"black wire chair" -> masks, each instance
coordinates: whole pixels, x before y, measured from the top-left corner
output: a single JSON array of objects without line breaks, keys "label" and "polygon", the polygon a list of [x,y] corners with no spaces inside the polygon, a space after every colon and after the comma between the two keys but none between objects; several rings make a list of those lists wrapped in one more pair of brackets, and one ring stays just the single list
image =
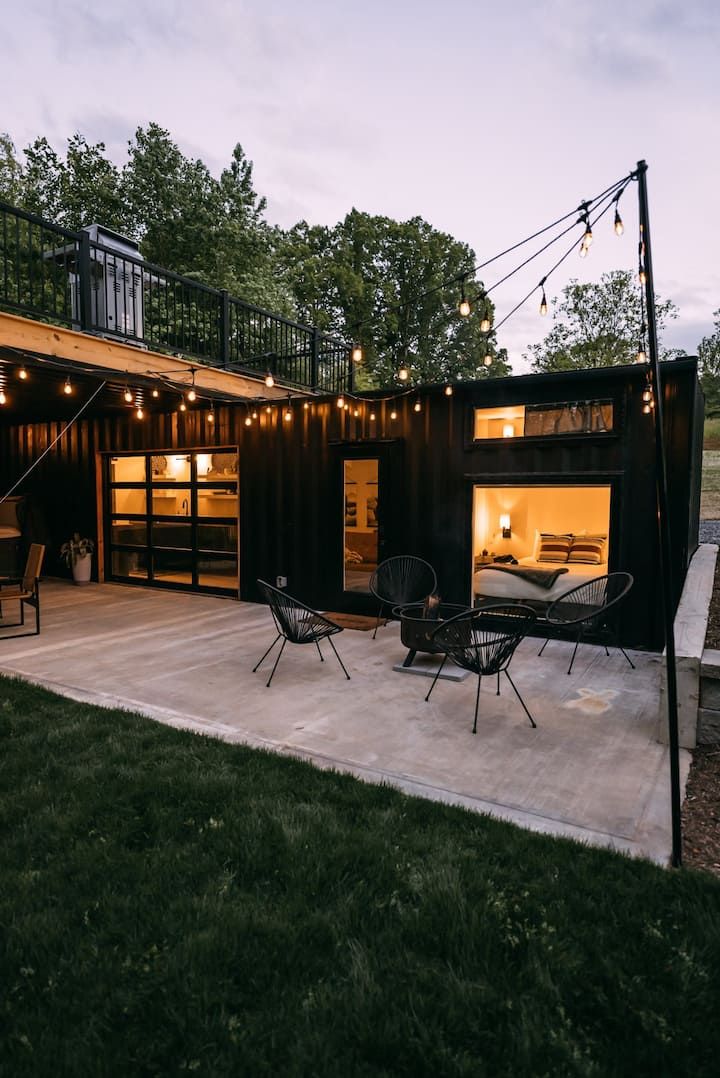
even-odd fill
[{"label": "black wire chair", "polygon": [[[559,631],[577,629],[575,644],[567,674],[570,675],[579,644],[589,630],[609,633],[612,644],[622,652],[631,668],[636,669],[632,661],[620,644],[616,631],[607,620],[608,611],[619,604],[628,593],[634,582],[632,575],[626,572],[616,572],[601,576],[567,591],[548,606],[544,619],[550,628]],[[543,643],[538,655],[542,655],[550,638]],[[605,654],[610,654],[605,643]]]},{"label": "black wire chair", "polygon": [[497,696],[500,692],[500,673],[506,675],[533,728],[536,724],[509,673],[508,667],[517,647],[537,619],[537,612],[521,604],[495,604],[465,611],[441,623],[432,635],[432,641],[445,655],[424,700],[428,701],[447,659],[451,659],[455,664],[478,675],[473,731],[476,735],[481,682],[483,676],[497,676]]},{"label": "black wire chair", "polygon": [[320,648],[320,640],[327,639],[347,679],[351,678],[330,638],[344,629],[323,615],[262,580],[258,579],[257,583],[269,606],[277,629],[277,635],[254,668],[253,673],[257,671],[279,639],[283,641],[267,683],[269,687],[287,641],[297,644],[315,644],[322,662],[324,658]]},{"label": "black wire chair", "polygon": [[378,565],[369,580],[369,590],[379,601],[380,605],[373,636],[375,640],[384,606],[388,605],[393,608],[423,601],[437,590],[437,578],[433,567],[427,562],[415,556],[402,555],[389,558]]}]

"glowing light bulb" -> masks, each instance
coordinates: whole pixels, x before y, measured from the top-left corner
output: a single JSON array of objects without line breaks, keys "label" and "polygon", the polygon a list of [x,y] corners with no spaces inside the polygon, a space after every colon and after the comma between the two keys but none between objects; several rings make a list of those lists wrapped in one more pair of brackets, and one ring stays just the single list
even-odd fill
[{"label": "glowing light bulb", "polygon": [[585,233],[584,233],[582,241],[586,249],[589,249],[593,241],[593,234],[591,228],[589,224],[587,224]]},{"label": "glowing light bulb", "polygon": [[546,296],[544,289],[543,289],[539,312],[541,316],[546,316],[548,308]]},{"label": "glowing light bulb", "polygon": [[645,268],[641,267],[638,274],[639,283],[642,285],[645,285],[647,278]]},{"label": "glowing light bulb", "polygon": [[21,380],[28,380],[28,373],[25,367],[23,366],[18,370],[18,375]]},{"label": "glowing light bulb", "polygon": [[343,407],[344,409],[344,411],[349,411],[349,407],[350,407],[348,403],[345,403]]},{"label": "glowing light bulb", "polygon": [[252,420],[256,420],[258,417],[258,413],[256,409],[253,409],[251,416]]},{"label": "glowing light bulb", "polygon": [[644,403],[642,409],[643,414],[650,414],[652,410],[651,405],[650,403]]},{"label": "glowing light bulb", "polygon": [[615,234],[619,237],[623,235],[624,231],[624,226],[621,217],[617,208],[616,208],[615,212],[614,223],[614,228]]},{"label": "glowing light bulb", "polygon": [[471,309],[470,304],[467,298],[463,297],[460,302],[458,308],[459,314],[463,317],[467,317],[471,314]]},{"label": "glowing light bulb", "polygon": [[124,392],[124,400],[128,403],[132,403],[133,397],[132,393],[127,385],[126,386]]},{"label": "glowing light bulb", "polygon": [[288,422],[292,420],[292,412],[288,407],[284,412],[283,417],[284,421]]},{"label": "glowing light bulb", "polygon": [[194,402],[197,398],[197,394],[194,388],[191,388],[187,394],[187,398],[190,402]]},{"label": "glowing light bulb", "polygon": [[416,401],[414,405],[414,406],[413,410],[417,413],[421,412],[422,408],[420,401]]},{"label": "glowing light bulb", "polygon": [[141,406],[137,406],[136,411],[136,415],[137,419],[142,420],[144,417],[144,412],[142,407]]},{"label": "glowing light bulb", "polygon": [[265,409],[265,410],[268,415],[271,414],[272,410],[272,407],[269,405],[267,405]]},{"label": "glowing light bulb", "polygon": [[155,387],[152,391],[152,397],[156,399],[159,398],[159,390]]},{"label": "glowing light bulb", "polygon": [[588,253],[588,249],[582,241],[579,250],[579,254],[580,258],[585,258]]},{"label": "glowing light bulb", "polygon": [[409,378],[410,372],[407,366],[404,363],[400,368],[398,372],[398,379],[403,382],[406,382]]},{"label": "glowing light bulb", "polygon": [[274,377],[270,371],[268,371],[265,377],[264,382],[265,386],[269,388],[273,387],[275,383]]},{"label": "glowing light bulb", "polygon": [[4,390],[0,389],[0,405],[5,405],[7,401],[7,398],[5,393]]},{"label": "glowing light bulb", "polygon": [[353,362],[358,363],[362,361],[363,357],[363,351],[361,345],[355,344],[352,349],[351,357]]},{"label": "glowing light bulb", "polygon": [[635,362],[639,364],[647,362],[647,358],[645,350],[641,342],[638,346],[638,349],[636,357]]},{"label": "glowing light bulb", "polygon": [[392,420],[396,420],[397,418],[397,412],[393,409],[390,413],[390,419]]},{"label": "glowing light bulb", "polygon": [[483,363],[485,367],[490,367],[492,364],[492,357],[490,354],[486,354],[483,359]]},{"label": "glowing light bulb", "polygon": [[247,428],[248,427],[252,425],[252,420],[250,416],[249,415],[245,417],[244,424]]},{"label": "glowing light bulb", "polygon": [[71,395],[73,391],[72,385],[68,376],[66,379],[63,389],[64,394]]},{"label": "glowing light bulb", "polygon": [[453,395],[453,388],[450,384],[446,385],[444,391],[445,395],[449,397]]},{"label": "glowing light bulb", "polygon": [[207,420],[209,424],[214,424],[215,419],[214,408],[212,408],[209,413],[207,417]]},{"label": "glowing light bulb", "polygon": [[309,408],[309,402],[305,401],[303,405],[304,410],[308,410]]},{"label": "glowing light bulb", "polygon": [[345,405],[345,401],[343,396],[342,395],[337,398],[337,406],[339,409],[343,409]]},{"label": "glowing light bulb", "polygon": [[484,317],[480,323],[480,331],[484,333],[488,333],[491,328],[491,323],[488,317]]},{"label": "glowing light bulb", "polygon": [[185,400],[181,400],[179,406],[179,411],[184,412],[186,411],[186,405],[184,401]]},{"label": "glowing light bulb", "polygon": [[514,425],[510,423],[503,425],[502,433],[504,438],[512,438],[515,434]]},{"label": "glowing light bulb", "polygon": [[642,397],[643,402],[647,403],[651,401],[652,397],[652,392],[648,386],[643,392]]},{"label": "glowing light bulb", "polygon": [[369,416],[369,420],[371,421],[375,421],[376,417],[376,416],[375,412],[370,412]]},{"label": "glowing light bulb", "polygon": [[354,408],[353,415],[356,419],[357,418],[360,416],[360,411],[357,407],[355,410]]}]

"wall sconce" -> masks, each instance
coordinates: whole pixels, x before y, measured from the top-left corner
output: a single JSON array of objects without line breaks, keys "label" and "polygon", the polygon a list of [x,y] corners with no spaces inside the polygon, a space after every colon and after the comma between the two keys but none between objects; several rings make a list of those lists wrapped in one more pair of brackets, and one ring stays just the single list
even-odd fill
[{"label": "wall sconce", "polygon": [[503,425],[502,433],[504,438],[514,437],[515,434],[514,425],[509,423]]},{"label": "wall sconce", "polygon": [[511,538],[511,523],[509,514],[502,514],[499,519],[500,528],[502,529],[502,538],[507,539]]}]

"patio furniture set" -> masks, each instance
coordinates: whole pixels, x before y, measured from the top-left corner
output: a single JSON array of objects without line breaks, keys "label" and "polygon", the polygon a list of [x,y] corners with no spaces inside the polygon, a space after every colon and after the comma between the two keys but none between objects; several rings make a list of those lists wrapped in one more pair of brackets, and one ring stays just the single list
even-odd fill
[{"label": "patio furniture set", "polygon": [[[634,584],[630,573],[616,571],[570,589],[549,604],[543,614],[519,601],[492,602],[466,609],[458,604],[442,603],[436,595],[437,576],[428,562],[413,556],[397,556],[382,562],[373,573],[368,588],[379,603],[373,641],[387,606],[400,621],[402,642],[409,650],[403,666],[411,666],[418,651],[443,656],[425,698],[427,702],[448,659],[457,666],[478,676],[472,733],[476,733],[482,677],[496,676],[499,695],[501,673],[506,677],[534,729],[536,724],[507,669],[520,642],[537,626],[549,632],[538,654],[542,655],[551,635],[573,634],[576,640],[567,672],[570,676],[579,644],[590,633],[605,633],[635,669],[607,616],[611,609],[615,610]],[[319,612],[295,600],[285,592],[258,579],[258,584],[268,603],[278,634],[252,671],[257,670],[281,638],[282,644],[267,682],[269,688],[286,643],[315,644],[323,662],[320,640],[328,640],[348,681],[350,677],[331,639],[344,628]]]}]

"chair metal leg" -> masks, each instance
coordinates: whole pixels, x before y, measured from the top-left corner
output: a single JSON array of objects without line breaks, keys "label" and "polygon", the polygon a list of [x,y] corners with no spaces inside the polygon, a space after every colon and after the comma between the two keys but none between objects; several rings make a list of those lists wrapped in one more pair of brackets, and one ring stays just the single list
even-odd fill
[{"label": "chair metal leg", "polygon": [[507,669],[506,668],[505,673],[526,714],[533,728],[537,728],[537,725],[524,702],[520,694]]},{"label": "chair metal leg", "polygon": [[498,670],[497,677],[497,684],[496,695],[499,696],[500,694],[500,673]]},{"label": "chair metal leg", "polygon": [[372,639],[375,640],[378,628],[379,628],[380,620],[382,613],[384,603],[381,603],[376,619],[376,625],[374,630]]},{"label": "chair metal leg", "polygon": [[625,651],[621,644],[619,643],[619,639],[617,633],[613,633],[614,643],[617,648],[624,656],[632,669],[636,669],[636,668],[632,661]]},{"label": "chair metal leg", "polygon": [[347,671],[335,647],[331,638],[327,637],[328,642],[335,654],[342,669],[346,676],[347,680],[350,680],[350,676]]},{"label": "chair metal leg", "polygon": [[578,646],[582,638],[583,634],[582,629],[581,629],[577,637],[571,659],[567,674],[570,675],[574,661]]},{"label": "chair metal leg", "polygon": [[282,634],[278,634],[273,641],[262,657],[253,669],[252,672],[256,672],[262,663],[280,638]]},{"label": "chair metal leg", "polygon": [[476,697],[474,719],[474,723],[472,731],[473,734],[476,734],[477,730],[477,721],[479,704],[480,690],[482,677],[478,673],[478,684],[477,688]]},{"label": "chair metal leg", "polygon": [[543,653],[547,644],[549,641],[549,637],[547,637],[544,642],[539,652],[538,653],[538,657],[540,657]]},{"label": "chair metal leg", "polygon": [[274,664],[273,668],[267,683],[266,682],[266,687],[270,688],[269,687],[277,667],[285,646],[287,642],[287,638],[283,638],[283,642]]},{"label": "chair metal leg", "polygon": [[447,653],[445,653],[438,669],[436,672],[429,690],[425,698],[425,702],[428,702],[430,695],[433,690],[448,657]]},{"label": "chair metal leg", "polygon": [[324,662],[324,658],[321,651],[319,643],[320,642],[316,640],[315,642],[320,658],[321,661]]}]

